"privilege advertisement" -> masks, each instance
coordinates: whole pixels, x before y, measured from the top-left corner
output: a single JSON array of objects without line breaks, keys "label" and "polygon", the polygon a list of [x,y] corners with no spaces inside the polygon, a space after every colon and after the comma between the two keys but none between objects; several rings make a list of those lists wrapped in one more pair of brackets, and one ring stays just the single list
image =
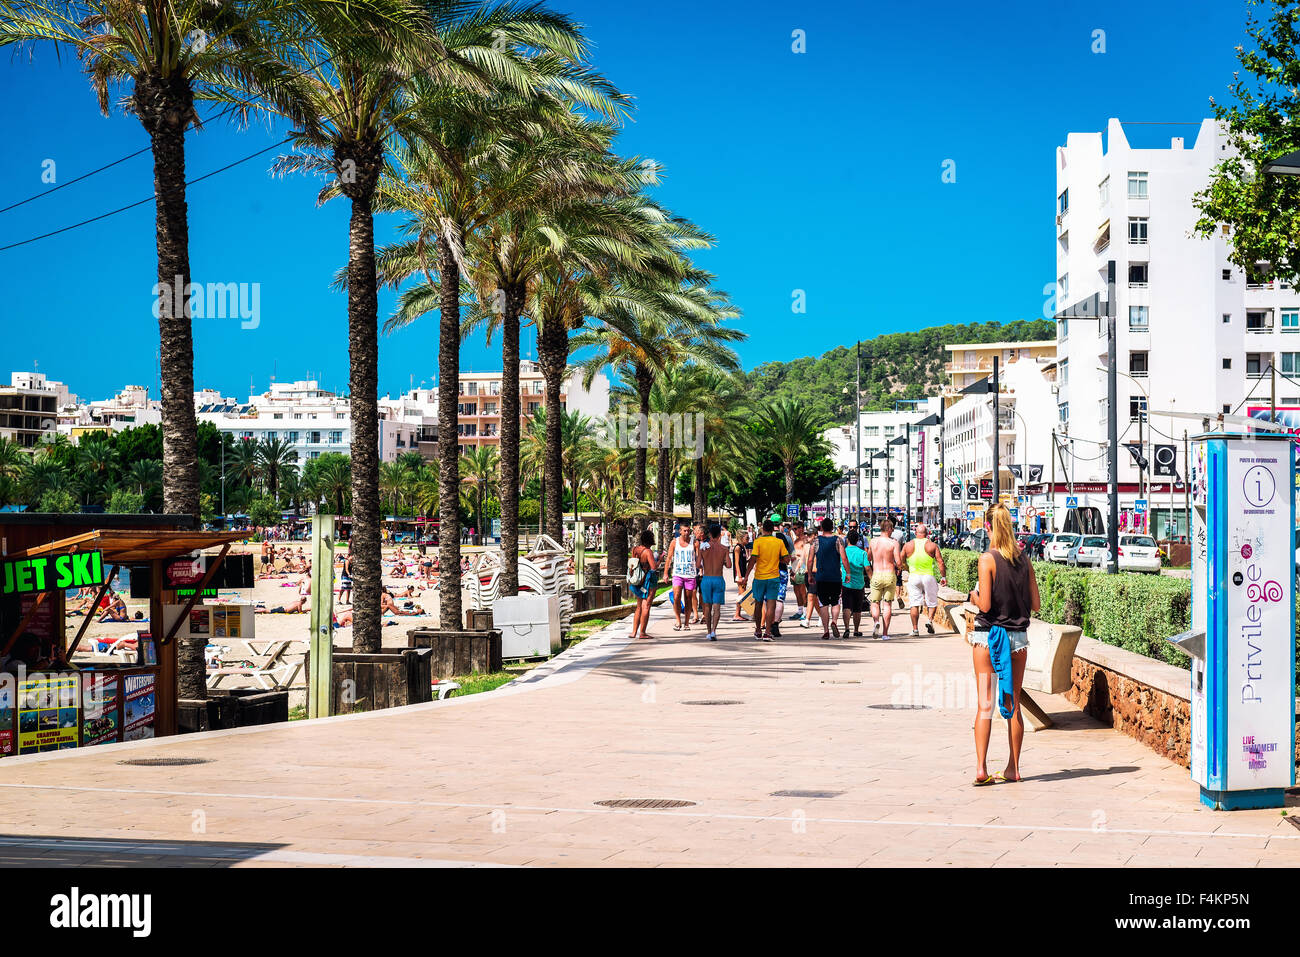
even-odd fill
[{"label": "privilege advertisement", "polygon": [[1225,786],[1229,791],[1289,787],[1295,778],[1291,739],[1294,710],[1293,550],[1290,446],[1279,442],[1243,441],[1230,443],[1226,450],[1226,561],[1218,579],[1227,592],[1225,693],[1228,731]]}]

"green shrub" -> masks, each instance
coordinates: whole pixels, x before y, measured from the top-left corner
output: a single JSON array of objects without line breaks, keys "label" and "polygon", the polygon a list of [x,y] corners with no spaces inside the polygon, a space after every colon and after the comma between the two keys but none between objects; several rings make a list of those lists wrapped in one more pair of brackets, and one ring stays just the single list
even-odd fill
[{"label": "green shrub", "polygon": [[[1040,610],[1036,617],[1051,623],[1082,626],[1083,632],[1093,639],[1186,668],[1189,659],[1164,639],[1188,629],[1190,618],[1190,581],[1140,573],[1121,573],[1114,575],[1038,560],[1034,565],[1040,596]],[[949,586],[967,592],[978,584],[978,554],[960,550],[944,550]]]}]

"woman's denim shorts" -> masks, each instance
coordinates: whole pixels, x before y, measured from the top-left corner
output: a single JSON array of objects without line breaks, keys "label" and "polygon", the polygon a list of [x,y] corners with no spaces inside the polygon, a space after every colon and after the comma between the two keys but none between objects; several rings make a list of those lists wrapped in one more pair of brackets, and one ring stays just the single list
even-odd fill
[{"label": "woman's denim shorts", "polygon": [[[1009,630],[1008,634],[1011,653],[1023,652],[1028,648],[1029,642],[1027,631],[1023,630],[1013,631]],[[972,645],[979,645],[988,648],[989,630],[980,629],[973,631],[967,641]]]}]

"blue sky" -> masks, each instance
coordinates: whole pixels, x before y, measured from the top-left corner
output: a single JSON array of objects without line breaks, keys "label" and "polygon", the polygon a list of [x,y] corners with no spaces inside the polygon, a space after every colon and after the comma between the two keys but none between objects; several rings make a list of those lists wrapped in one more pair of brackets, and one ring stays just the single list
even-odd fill
[{"label": "blue sky", "polygon": [[[635,98],[636,114],[620,136],[621,153],[653,158],[665,169],[659,199],[717,236],[717,246],[697,257],[744,311],[743,366],[819,353],[861,337],[937,324],[1038,317],[1053,273],[1054,151],[1070,131],[1102,130],[1111,115],[1126,121],[1198,121],[1209,114],[1208,97],[1225,97],[1245,23],[1245,2],[1042,2],[901,4],[825,2],[794,4],[661,0],[652,4],[551,0],[587,26],[597,67]],[[341,200],[316,208],[317,181],[269,176],[273,151],[189,189],[191,259],[195,281],[260,283],[260,325],[246,331],[235,320],[195,319],[195,384],[242,397],[277,380],[316,377],[328,388],[347,391],[346,300],[328,286],[347,253],[347,209]],[[152,202],[117,216],[0,254],[0,374],[37,367],[85,398],[105,398],[127,383],[146,384],[157,397],[157,328],[152,313],[155,258]],[[137,119],[101,115],[76,63],[39,48],[0,60],[1,208],[43,190],[44,161],[53,160],[61,183],[148,145]],[[152,196],[152,162],[147,154],[0,216],[0,247]],[[434,380],[438,341],[435,317],[381,340],[380,394]],[[282,139],[264,126],[239,132],[219,121],[186,141],[191,179]],[[463,369],[499,369],[498,343],[463,345]],[[1129,126],[1133,145],[1158,146],[1195,128]],[[795,289],[806,293],[806,314],[790,311]],[[944,160],[955,161],[956,183],[942,183]],[[1105,30],[1105,53],[1092,53],[1094,30]],[[794,30],[806,35],[806,53],[791,52]],[[379,240],[392,236],[390,223],[379,220]],[[382,320],[394,300],[386,293],[380,303]]]}]

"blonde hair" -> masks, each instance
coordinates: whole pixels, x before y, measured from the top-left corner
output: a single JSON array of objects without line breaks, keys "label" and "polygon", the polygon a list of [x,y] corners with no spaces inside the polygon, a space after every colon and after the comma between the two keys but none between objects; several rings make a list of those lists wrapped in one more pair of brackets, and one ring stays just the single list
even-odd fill
[{"label": "blonde hair", "polygon": [[990,548],[999,552],[1010,563],[1015,565],[1020,556],[1020,550],[1016,539],[1009,511],[1004,505],[998,504],[990,507],[986,516],[990,534]]}]

